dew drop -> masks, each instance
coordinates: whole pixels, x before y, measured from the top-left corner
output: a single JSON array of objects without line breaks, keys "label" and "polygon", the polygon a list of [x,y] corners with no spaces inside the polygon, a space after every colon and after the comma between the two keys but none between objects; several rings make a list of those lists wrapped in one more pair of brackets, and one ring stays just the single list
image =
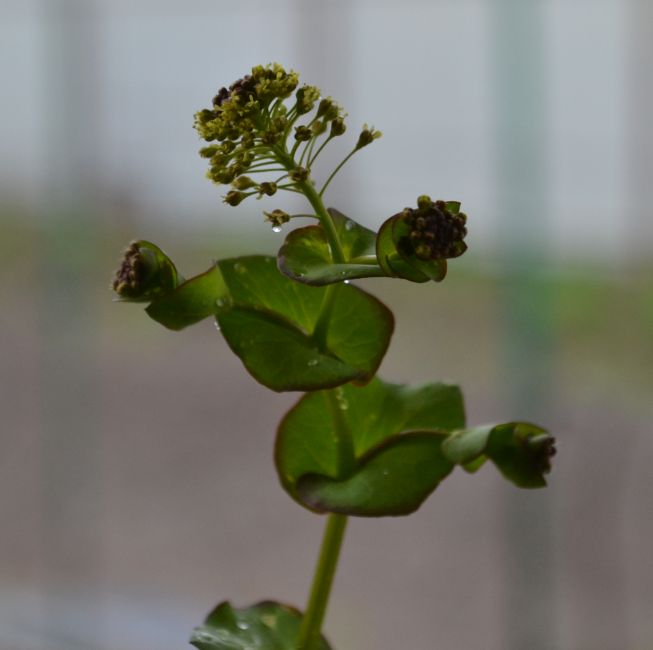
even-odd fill
[{"label": "dew drop", "polygon": [[215,327],[218,332],[220,332],[221,329],[218,321],[216,320],[214,323]]},{"label": "dew drop", "polygon": [[241,621],[238,621],[237,623],[237,627],[241,630],[248,630],[249,628],[249,624]]},{"label": "dew drop", "polygon": [[348,232],[349,231],[353,230],[355,226],[355,222],[349,219],[345,222],[345,228]]},{"label": "dew drop", "polygon": [[241,275],[246,273],[247,271],[246,267],[242,264],[237,262],[234,266],[234,270]]},{"label": "dew drop", "polygon": [[216,300],[216,306],[219,308],[221,308],[225,306],[225,300],[222,298],[220,298]]},{"label": "dew drop", "polygon": [[346,279],[345,281],[344,279],[344,284],[350,284],[350,280]]},{"label": "dew drop", "polygon": [[279,226],[273,226],[272,229],[272,231],[276,233],[280,233],[282,230],[283,229]]},{"label": "dew drop", "polygon": [[318,359],[314,358],[314,359],[309,360],[307,364],[308,366],[313,367],[317,365],[318,363]]}]

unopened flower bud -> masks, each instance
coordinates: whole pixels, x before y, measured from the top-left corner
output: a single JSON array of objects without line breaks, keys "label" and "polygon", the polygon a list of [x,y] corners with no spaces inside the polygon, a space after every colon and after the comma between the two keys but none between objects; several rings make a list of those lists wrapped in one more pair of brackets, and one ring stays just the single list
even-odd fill
[{"label": "unopened flower bud", "polygon": [[302,182],[307,180],[309,175],[309,171],[305,168],[301,167],[296,167],[289,172],[289,176],[292,181],[297,182]]},{"label": "unopened flower bud", "polygon": [[345,133],[346,129],[346,125],[344,119],[339,117],[335,119],[331,122],[331,126],[330,135],[334,137],[339,136]]},{"label": "unopened flower bud", "polygon": [[246,176],[238,176],[232,183],[232,187],[237,190],[244,190],[248,189],[252,187],[256,184],[250,177]]},{"label": "unopened flower bud", "polygon": [[295,128],[295,138],[298,142],[311,140],[313,134],[310,128],[303,125]]},{"label": "unopened flower bud", "polygon": [[231,190],[223,198],[224,202],[232,206],[236,206],[248,196],[243,192],[239,191],[235,191]]},{"label": "unopened flower bud", "polygon": [[272,182],[267,182],[267,181],[259,184],[258,188],[259,192],[259,196],[265,195],[270,196],[274,195],[277,191],[277,187],[276,183]]},{"label": "unopened flower bud", "polygon": [[217,154],[219,150],[219,147],[215,145],[211,146],[202,148],[199,152],[201,157],[206,158],[211,158]]},{"label": "unopened flower bud", "polygon": [[339,111],[338,106],[330,96],[321,100],[317,112],[317,118],[324,118],[325,121],[330,121],[337,117]]},{"label": "unopened flower bud", "polygon": [[311,111],[320,96],[320,89],[314,86],[305,85],[296,92],[297,106],[297,114],[302,115]]},{"label": "unopened flower bud", "polygon": [[174,289],[182,280],[178,274],[172,261],[160,248],[148,241],[140,240],[131,243],[126,250],[123,259],[112,283],[112,289],[123,300],[132,301],[147,302]]}]

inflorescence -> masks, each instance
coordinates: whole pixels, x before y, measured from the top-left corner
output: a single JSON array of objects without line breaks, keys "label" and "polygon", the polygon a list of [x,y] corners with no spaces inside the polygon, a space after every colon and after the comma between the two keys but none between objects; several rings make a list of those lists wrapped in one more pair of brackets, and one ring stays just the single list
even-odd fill
[{"label": "inflorescence", "polygon": [[467,218],[465,214],[458,211],[459,203],[448,203],[442,200],[432,201],[430,197],[423,195],[417,199],[417,209],[405,208],[402,214],[403,221],[410,229],[409,234],[400,240],[399,244],[407,255],[414,255],[423,261],[459,257],[468,248],[463,240],[467,234],[466,222]]},{"label": "inflorescence", "polygon": [[[212,107],[196,113],[194,126],[201,138],[209,144],[200,150],[200,155],[209,160],[208,178],[217,184],[231,185],[232,189],[222,198],[226,204],[236,206],[249,196],[272,196],[279,190],[298,191],[302,183],[311,182],[311,167],[328,142],[346,132],[343,109],[330,97],[323,97],[319,88],[308,85],[299,86],[299,75],[276,64],[253,67],[251,73],[233,83],[229,88],[222,87],[212,100]],[[322,192],[342,165],[357,151],[381,136],[381,132],[364,125],[354,148],[325,183]],[[280,174],[272,180],[256,181],[251,176],[260,173]],[[286,101],[292,97],[295,101],[289,106]]]}]

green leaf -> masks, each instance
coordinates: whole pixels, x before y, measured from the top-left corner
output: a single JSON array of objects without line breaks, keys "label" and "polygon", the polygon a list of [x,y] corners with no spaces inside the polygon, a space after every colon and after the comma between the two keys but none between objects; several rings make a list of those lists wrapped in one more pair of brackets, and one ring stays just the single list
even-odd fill
[{"label": "green leaf", "polygon": [[320,345],[313,336],[328,289],[323,287],[311,287],[292,281],[277,270],[274,258],[259,256],[220,261],[219,266],[229,290],[230,303],[218,312],[217,319],[223,335],[232,349],[241,359],[250,373],[264,385],[276,391],[309,390],[336,386],[354,380],[365,383],[374,375],[387,349],[394,326],[393,314],[376,298],[354,286],[342,285],[331,288],[333,298],[325,345]]},{"label": "green leaf", "polygon": [[228,299],[228,290],[218,266],[214,266],[204,273],[188,280],[180,285],[174,290],[153,301],[146,309],[149,316],[166,327],[173,330],[180,330],[215,314],[218,308],[218,301]]},{"label": "green leaf", "polygon": [[420,283],[427,282],[430,278],[420,270],[413,267],[402,257],[398,251],[393,232],[393,228],[395,223],[401,215],[400,213],[385,221],[379,231],[376,244],[377,259],[381,267],[388,276],[392,277],[396,277]]},{"label": "green leaf", "polygon": [[442,453],[441,445],[446,433],[414,432],[390,437],[359,459],[358,468],[348,479],[338,481],[318,474],[310,474],[300,477],[297,486],[297,492],[304,503],[315,510],[362,516],[373,516],[406,515],[415,511],[446,476],[450,473],[454,466]]},{"label": "green leaf", "polygon": [[330,213],[347,263],[332,264],[331,253],[324,229],[319,224],[290,231],[278,254],[279,269],[290,278],[307,284],[319,286],[351,279],[386,275],[375,261],[375,248],[376,234],[332,208],[328,208]]},{"label": "green leaf", "polygon": [[488,425],[457,431],[450,435],[442,446],[445,456],[453,463],[462,465],[467,471],[476,471],[489,458],[507,479],[519,487],[528,488],[544,487],[546,483],[544,476],[550,469],[550,458],[555,453],[554,440],[545,430],[533,424],[518,422],[496,425]]},{"label": "green leaf", "polygon": [[[464,427],[464,409],[460,390],[455,386],[435,383],[415,387],[386,383],[375,377],[365,388],[346,384],[332,391],[319,391],[303,396],[283,419],[278,430],[275,453],[277,468],[282,485],[294,499],[311,509],[342,512],[367,516],[371,514],[402,514],[414,510],[441,480],[444,466],[448,464],[440,452],[441,433]],[[372,490],[372,499],[364,488],[371,479],[388,481],[383,476],[383,470],[392,469],[392,479],[398,486],[395,498],[390,503],[385,492]],[[344,427],[350,434],[356,463],[343,471],[336,433]],[[427,463],[430,469],[420,466],[420,474],[417,478],[412,467],[416,461],[413,452],[421,443],[428,447],[431,460],[437,456],[440,460]],[[331,499],[338,493],[338,505],[327,506],[326,497],[319,497],[313,488],[318,485],[327,489]],[[420,432],[415,441],[406,436],[406,432]],[[347,484],[339,488],[332,485],[334,481]]]},{"label": "green leaf", "polygon": [[[199,650],[296,650],[302,618],[301,612],[289,606],[270,601],[264,601],[248,608],[236,609],[227,602],[220,603],[209,615],[204,623],[193,631],[190,643]],[[330,650],[330,646],[322,636],[316,650]]]},{"label": "green leaf", "polygon": [[[374,375],[388,347],[394,326],[393,314],[376,298],[356,287],[342,284],[331,288],[306,286],[291,280],[277,270],[274,258],[266,256],[251,256],[220,261],[205,273],[189,280],[170,292],[152,302],[146,311],[152,318],[170,329],[178,330],[214,315],[228,344],[242,360],[246,368],[259,382],[276,391],[313,390],[337,386],[350,381],[365,383]],[[314,335],[328,291],[331,303],[327,327],[320,323],[325,336]]]}]

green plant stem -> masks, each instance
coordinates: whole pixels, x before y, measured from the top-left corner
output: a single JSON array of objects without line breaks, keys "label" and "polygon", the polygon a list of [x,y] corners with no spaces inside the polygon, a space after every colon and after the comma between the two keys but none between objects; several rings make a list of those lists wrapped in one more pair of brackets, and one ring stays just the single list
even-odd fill
[{"label": "green plant stem", "polygon": [[[297,188],[303,193],[313,208],[317,217],[325,231],[331,252],[332,258],[334,263],[342,263],[346,262],[344,253],[340,244],[334,224],[332,219],[325,207],[320,193],[318,193],[310,177],[308,180],[296,183]],[[278,160],[289,172],[296,168],[294,160],[287,152],[277,148],[276,155]]]},{"label": "green plant stem", "polygon": [[321,628],[324,619],[347,522],[347,516],[339,514],[330,514],[328,517],[308,603],[301,625],[297,646],[298,650],[318,650]]},{"label": "green plant stem", "polygon": [[319,193],[320,198],[323,195],[328,186],[339,171],[358,150],[358,148],[354,148],[341,162],[334,170],[328,178]]},{"label": "green plant stem", "polygon": [[310,180],[296,184],[304,194],[315,211],[326,233],[334,263],[345,263],[345,256],[339,241],[332,218],[326,209],[322,200],[321,194],[319,194]]},{"label": "green plant stem", "polygon": [[325,353],[328,352],[327,340],[330,321],[333,307],[339,285],[332,284],[327,286],[318,317],[312,335],[312,340],[321,352]]}]

